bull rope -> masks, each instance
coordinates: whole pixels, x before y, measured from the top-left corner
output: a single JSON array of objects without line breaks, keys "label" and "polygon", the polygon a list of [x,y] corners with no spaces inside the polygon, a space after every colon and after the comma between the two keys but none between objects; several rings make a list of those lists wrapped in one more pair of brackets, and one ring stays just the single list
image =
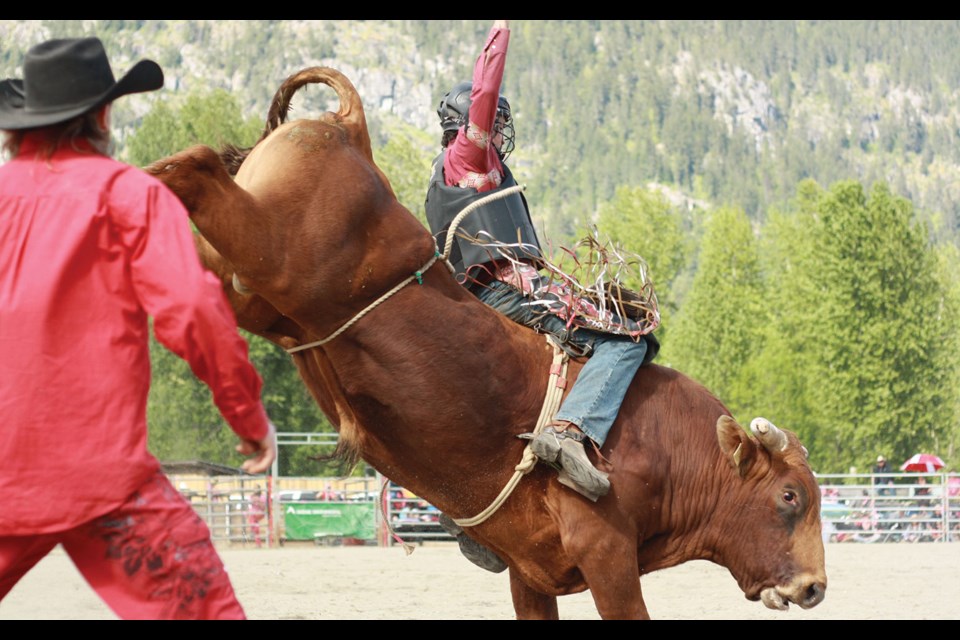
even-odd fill
[{"label": "bull rope", "polygon": [[408,277],[365,308],[346,323],[326,338],[288,349],[287,352],[291,354],[300,351],[323,345],[331,341],[338,336],[372,310],[377,306],[393,295],[412,281],[417,280],[419,284],[422,284],[422,275],[426,271],[441,257],[439,253],[435,251],[434,256],[417,271],[412,275]]},{"label": "bull rope", "polygon": [[448,233],[443,254],[435,251],[433,256],[423,266],[365,308],[326,338],[285,350],[290,354],[323,345],[334,339],[376,307],[415,279],[418,283],[422,285],[422,276],[438,259],[443,261],[451,272],[455,274],[455,269],[449,261],[449,256],[454,238],[454,233],[461,220],[467,215],[482,205],[524,189],[520,184],[484,197],[472,203],[463,209],[452,221]]},{"label": "bull rope", "polygon": [[[387,299],[415,280],[422,285],[422,275],[439,260],[443,261],[452,273],[457,272],[449,260],[449,256],[455,236],[455,232],[463,218],[484,204],[526,189],[523,185],[516,185],[488,195],[475,201],[463,209],[451,222],[442,254],[437,251],[423,266],[365,308],[326,338],[287,349],[287,353],[293,353],[327,344]],[[549,423],[559,407],[563,392],[566,386],[566,374],[569,355],[547,336],[547,342],[552,345],[554,352],[546,396],[534,432],[536,436]],[[485,521],[496,512],[514,490],[520,479],[534,468],[537,458],[528,443],[523,452],[521,461],[514,469],[514,474],[491,504],[477,515],[470,518],[454,519],[455,523],[462,527],[478,525]],[[396,536],[387,521],[387,528]]]}]

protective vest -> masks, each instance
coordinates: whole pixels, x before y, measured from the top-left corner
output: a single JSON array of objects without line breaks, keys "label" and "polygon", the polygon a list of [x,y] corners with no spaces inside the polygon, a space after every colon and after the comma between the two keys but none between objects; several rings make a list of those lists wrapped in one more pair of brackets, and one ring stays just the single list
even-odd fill
[{"label": "protective vest", "polygon": [[[459,276],[472,271],[474,267],[502,259],[501,251],[505,251],[518,260],[529,260],[533,251],[536,258],[542,258],[542,250],[531,220],[527,204],[523,194],[519,192],[490,202],[471,212],[458,223],[449,258]],[[444,150],[434,162],[434,170],[428,189],[425,204],[426,215],[431,232],[436,236],[438,248],[442,251],[446,243],[447,233],[454,218],[465,208],[474,202],[486,196],[517,184],[509,169],[503,164],[504,176],[502,183],[495,189],[480,194],[476,189],[445,185],[443,170]],[[471,242],[469,238],[477,236],[483,230],[487,239],[510,244],[523,243],[525,250],[513,250],[508,247],[494,249]]]}]

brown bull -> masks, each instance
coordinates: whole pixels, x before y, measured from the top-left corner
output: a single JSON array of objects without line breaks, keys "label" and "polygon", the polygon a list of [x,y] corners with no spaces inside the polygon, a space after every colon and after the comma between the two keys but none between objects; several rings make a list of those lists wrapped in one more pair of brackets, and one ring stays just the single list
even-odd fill
[{"label": "brown bull", "polygon": [[[397,200],[388,181],[373,161],[362,105],[350,81],[333,69],[312,67],[290,77],[277,93],[264,136],[248,155],[219,155],[207,147],[193,147],[148,167],[183,200],[203,238],[198,241],[202,258],[223,280],[242,326],[286,348],[334,337],[322,345],[292,354],[305,382],[340,434],[341,446],[456,519],[471,518],[486,509],[513,476],[527,442],[516,437],[535,425],[545,396],[552,353],[544,338],[492,311],[459,285],[441,261],[374,307],[370,305],[427,264],[437,249],[432,235]],[[610,473],[611,492],[594,503],[558,483],[556,471],[536,464],[491,517],[468,530],[507,562],[517,618],[558,618],[557,596],[590,590],[602,618],[649,618],[638,576],[695,559],[706,559],[728,568],[747,597],[777,609],[816,606],[824,597],[826,586],[817,483],[798,438],[758,418],[751,437],[732,419],[723,404],[700,385],[677,371],[652,364],[638,373],[597,463]],[[340,110],[313,120],[284,121],[290,98],[301,85],[327,83],[340,97]],[[582,365],[572,360],[568,376],[572,381]]]}]

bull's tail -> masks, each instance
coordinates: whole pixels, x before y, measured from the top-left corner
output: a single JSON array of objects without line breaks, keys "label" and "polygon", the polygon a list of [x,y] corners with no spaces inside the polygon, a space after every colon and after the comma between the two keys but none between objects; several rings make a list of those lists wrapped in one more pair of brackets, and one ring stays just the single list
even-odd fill
[{"label": "bull's tail", "polygon": [[371,146],[362,103],[359,95],[351,81],[339,71],[328,67],[308,67],[290,76],[282,84],[275,95],[269,111],[261,141],[286,121],[292,97],[304,85],[314,83],[326,84],[335,90],[339,99],[339,108],[336,114],[326,113],[320,119],[330,119],[346,131],[353,145],[363,150],[372,161]]},{"label": "bull's tail", "polygon": [[[326,84],[335,90],[339,99],[339,111],[335,114],[326,112],[320,119],[331,119],[332,123],[344,129],[353,145],[362,150],[372,162],[373,156],[362,101],[354,86],[348,78],[333,68],[319,66],[306,68],[287,77],[274,95],[265,123],[265,127],[257,144],[265,139],[277,128],[286,122],[291,106],[291,101],[296,92],[305,85],[319,83]],[[235,175],[240,166],[253,147],[241,148],[227,144],[220,153],[221,158],[231,175]]]}]

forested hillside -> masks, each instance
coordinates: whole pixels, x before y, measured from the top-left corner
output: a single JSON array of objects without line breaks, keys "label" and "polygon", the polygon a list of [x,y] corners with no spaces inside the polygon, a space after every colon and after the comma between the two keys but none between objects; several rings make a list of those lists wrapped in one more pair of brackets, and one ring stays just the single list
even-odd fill
[{"label": "forested hillside", "polygon": [[[923,448],[960,464],[960,151],[960,21],[513,21],[504,92],[514,109],[518,146],[510,161],[549,243],[556,245],[574,242],[591,225],[648,260],[663,312],[660,364],[674,366],[700,380],[725,401],[743,425],[759,414],[797,432],[809,447],[815,471],[865,470],[878,453],[903,459]],[[104,40],[118,75],[143,56],[157,60],[166,72],[166,90],[117,102],[118,156],[140,166],[197,142],[251,144],[257,139],[272,94],[287,75],[312,64],[337,67],[355,83],[365,105],[378,161],[404,204],[419,217],[431,161],[440,148],[436,108],[442,94],[458,80],[468,79],[490,21],[1,21],[0,77],[18,76],[23,51],[43,38],[95,34]],[[208,400],[172,356],[156,350],[151,445],[161,456],[228,451],[226,437],[208,437],[221,423]],[[297,382],[284,353],[253,340],[254,357],[272,379],[266,388],[271,414],[290,431],[331,429]],[[294,98],[292,118],[330,107],[331,91],[315,86]],[[282,473],[306,472],[310,451],[283,462]],[[187,424],[191,438],[173,432]]]},{"label": "forested hillside", "polygon": [[[937,236],[952,238],[958,223],[960,195],[960,21],[557,21],[514,21],[504,90],[517,114],[518,146],[514,161],[551,235],[564,239],[592,220],[600,201],[611,197],[617,185],[663,184],[681,196],[742,206],[754,220],[788,200],[800,179],[886,181],[937,223]],[[115,55],[118,72],[140,57],[151,56],[163,65],[168,77],[165,94],[136,101],[126,123],[133,123],[152,99],[174,101],[190,91],[223,88],[235,96],[245,114],[262,120],[274,90],[285,76],[307,65],[326,64],[343,70],[359,88],[377,133],[384,138],[398,122],[424,131],[427,151],[437,150],[436,106],[442,93],[459,79],[467,79],[489,21],[143,21],[0,21],[4,45],[0,58],[0,73],[13,76],[24,49],[43,37],[97,33]]]}]

